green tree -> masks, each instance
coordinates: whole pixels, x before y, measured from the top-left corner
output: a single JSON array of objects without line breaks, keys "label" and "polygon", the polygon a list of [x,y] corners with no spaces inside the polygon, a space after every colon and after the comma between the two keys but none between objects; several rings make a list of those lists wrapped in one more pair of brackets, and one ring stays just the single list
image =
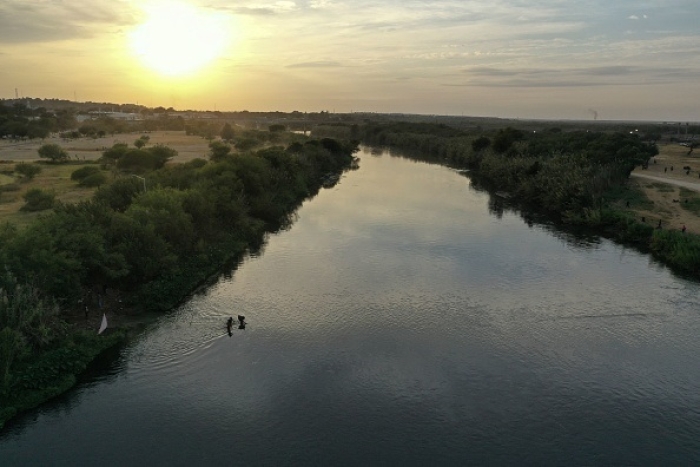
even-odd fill
[{"label": "green tree", "polygon": [[127,144],[123,143],[116,143],[110,148],[103,152],[103,159],[114,163],[130,150]]},{"label": "green tree", "polygon": [[66,162],[69,158],[68,153],[60,146],[56,144],[45,144],[38,149],[38,153],[41,158],[49,159],[52,163],[59,163]]},{"label": "green tree", "polygon": [[132,149],[125,153],[122,157],[117,160],[117,167],[121,170],[137,173],[140,173],[152,170],[161,167],[164,162],[159,159],[158,157],[147,150],[139,149]]},{"label": "green tree", "polygon": [[239,140],[234,146],[240,151],[247,151],[255,147],[260,145],[260,142],[257,138],[246,137]]},{"label": "green tree", "polygon": [[160,168],[164,166],[166,162],[178,155],[177,151],[167,146],[160,144],[149,148],[146,150],[155,157],[156,161],[156,168]]},{"label": "green tree", "polygon": [[22,334],[18,331],[9,327],[4,327],[0,332],[0,389],[8,387],[10,379],[10,372],[13,362],[20,356],[28,351],[24,340]]},{"label": "green tree", "polygon": [[33,188],[27,191],[23,197],[27,203],[19,209],[23,211],[39,211],[52,208],[54,204],[55,195],[44,191],[38,188]]},{"label": "green tree", "polygon": [[124,177],[116,180],[112,183],[97,190],[94,196],[95,201],[105,204],[113,210],[119,212],[125,211],[131,204],[133,200],[139,193],[143,191],[142,182],[134,177]]},{"label": "green tree", "polygon": [[140,149],[146,146],[150,139],[150,136],[144,135],[143,135],[137,139],[134,143],[134,147],[135,146],[139,149]]},{"label": "green tree", "polygon": [[269,132],[273,133],[278,132],[282,132],[286,131],[286,126],[282,124],[273,124],[268,127],[269,131]]},{"label": "green tree", "polygon": [[472,141],[471,145],[474,152],[479,152],[489,147],[491,143],[490,139],[484,136],[482,136]]},{"label": "green tree", "polygon": [[41,172],[41,167],[35,164],[22,163],[18,163],[15,167],[15,172],[19,174],[26,180],[32,180],[37,174]]},{"label": "green tree", "polygon": [[229,145],[224,143],[220,141],[213,141],[209,144],[210,152],[210,160],[215,161],[219,161],[223,159],[230,153],[231,149]]},{"label": "green tree", "polygon": [[521,131],[510,127],[508,127],[504,129],[499,129],[493,140],[492,145],[493,148],[496,152],[501,153],[505,152],[512,147],[514,143],[523,139],[525,134]]},{"label": "green tree", "polygon": [[227,142],[232,142],[235,137],[235,133],[232,127],[229,123],[225,123],[225,124],[222,129],[220,135],[223,140]]},{"label": "green tree", "polygon": [[96,172],[83,178],[79,183],[80,186],[89,187],[98,187],[102,185],[107,182],[107,177],[104,173],[100,172]]},{"label": "green tree", "polygon": [[71,173],[71,180],[80,182],[85,178],[96,173],[99,173],[99,168],[94,166],[85,166],[76,170]]}]

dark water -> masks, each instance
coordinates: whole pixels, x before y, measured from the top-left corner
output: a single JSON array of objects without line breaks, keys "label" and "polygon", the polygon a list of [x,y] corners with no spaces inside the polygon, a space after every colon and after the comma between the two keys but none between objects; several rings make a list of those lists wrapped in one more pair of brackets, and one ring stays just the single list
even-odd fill
[{"label": "dark water", "polygon": [[[470,187],[469,179],[450,169],[364,153],[360,170],[346,174],[336,189],[324,190],[301,208],[291,229],[271,236],[262,255],[246,259],[239,269],[161,320],[70,394],[14,422],[0,436],[0,465],[150,465],[698,465],[700,455],[700,286],[673,276],[645,256],[605,241],[584,242],[546,227],[528,225],[515,213],[492,214],[494,200]],[[249,326],[226,336],[225,319],[236,314],[247,315]]]}]

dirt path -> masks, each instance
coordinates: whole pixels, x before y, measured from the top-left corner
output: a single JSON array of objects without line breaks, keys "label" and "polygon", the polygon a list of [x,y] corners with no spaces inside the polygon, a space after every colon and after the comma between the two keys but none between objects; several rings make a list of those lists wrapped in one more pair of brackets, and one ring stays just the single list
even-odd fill
[{"label": "dirt path", "polygon": [[653,180],[663,183],[686,188],[695,191],[700,192],[700,182],[692,182],[656,176],[635,172],[632,172],[632,176],[646,179]]},{"label": "dirt path", "polygon": [[[684,224],[689,232],[700,234],[700,217],[691,209],[687,208],[692,205],[692,201],[700,199],[700,152],[694,157],[687,154],[689,148],[678,145],[670,145],[659,146],[660,153],[645,170],[638,168],[632,172],[629,183],[630,187],[638,187],[654,205],[646,209],[631,209],[638,217],[655,226],[661,219],[663,228],[672,229],[681,229]],[[693,195],[686,191],[691,189]]]}]

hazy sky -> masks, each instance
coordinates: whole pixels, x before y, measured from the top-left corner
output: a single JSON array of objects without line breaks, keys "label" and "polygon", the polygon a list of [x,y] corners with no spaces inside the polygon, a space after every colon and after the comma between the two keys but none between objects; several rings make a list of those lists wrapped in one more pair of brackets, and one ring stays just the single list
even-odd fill
[{"label": "hazy sky", "polygon": [[[386,0],[308,0],[256,1],[192,0],[175,3],[164,0],[0,0],[0,97],[29,96],[170,106],[180,109],[410,112],[414,113],[535,118],[592,119],[595,110],[601,119],[700,120],[700,0],[474,0],[446,1]],[[177,54],[179,63],[193,64],[194,70],[180,70],[167,63],[154,70],[154,50],[161,55]]]}]

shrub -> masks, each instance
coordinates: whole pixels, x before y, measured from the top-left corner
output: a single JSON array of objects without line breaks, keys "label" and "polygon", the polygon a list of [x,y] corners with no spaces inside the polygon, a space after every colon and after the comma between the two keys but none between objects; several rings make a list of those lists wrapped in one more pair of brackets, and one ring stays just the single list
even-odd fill
[{"label": "shrub", "polygon": [[489,147],[491,143],[490,139],[484,136],[482,136],[471,142],[473,151],[478,152],[483,150]]},{"label": "shrub", "polygon": [[158,167],[159,163],[158,158],[148,151],[140,149],[133,149],[124,154],[117,162],[117,167],[121,170],[139,173],[152,170]]},{"label": "shrub", "polygon": [[68,153],[61,147],[56,144],[45,144],[38,149],[38,153],[40,157],[48,159],[52,162],[57,163],[64,162],[68,161],[69,157]]},{"label": "shrub", "polygon": [[97,173],[99,173],[99,168],[92,166],[85,166],[72,172],[71,176],[71,180],[77,181],[81,181],[88,177]]},{"label": "shrub", "polygon": [[37,188],[32,188],[24,196],[26,203],[21,209],[23,211],[39,211],[49,209],[53,207],[55,196],[53,193],[49,193]]},{"label": "shrub", "polygon": [[41,172],[42,168],[35,164],[22,163],[18,163],[15,167],[15,172],[23,176],[26,180],[30,180],[34,178],[34,176]]},{"label": "shrub", "polygon": [[82,179],[79,184],[80,186],[89,187],[99,187],[107,181],[107,178],[105,174],[101,172],[95,172]]}]

